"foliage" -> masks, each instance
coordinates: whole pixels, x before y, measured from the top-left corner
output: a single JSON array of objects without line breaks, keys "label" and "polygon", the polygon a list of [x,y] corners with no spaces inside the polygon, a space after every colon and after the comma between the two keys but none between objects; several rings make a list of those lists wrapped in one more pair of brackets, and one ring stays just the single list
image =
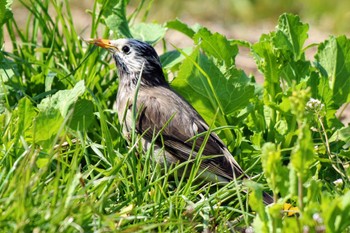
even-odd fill
[{"label": "foliage", "polygon": [[[161,232],[226,231],[230,229],[253,227],[258,232],[350,232],[349,215],[349,127],[342,124],[334,114],[339,108],[350,101],[350,59],[349,54],[350,40],[344,36],[333,36],[319,45],[313,60],[307,60],[305,54],[309,26],[301,21],[297,15],[281,14],[275,31],[262,36],[257,43],[229,39],[200,25],[190,26],[178,19],[162,24],[135,21],[144,5],[143,0],[135,12],[127,14],[127,0],[96,1],[91,12],[91,38],[98,37],[97,28],[103,28],[102,37],[134,37],[154,44],[164,41],[167,30],[175,30],[192,39],[193,48],[168,50],[166,43],[160,58],[170,85],[195,107],[225,142],[243,168],[256,177],[243,185],[250,189],[249,198],[241,192],[242,184],[235,180],[225,186],[198,183],[195,166],[189,179],[176,176],[179,167],[169,167],[165,174],[150,158],[152,151],[143,152],[137,145],[126,145],[113,106],[118,84],[115,68],[107,52],[86,45],[78,39],[68,1],[31,1],[20,1],[29,11],[28,23],[22,30],[11,13],[11,1],[0,1],[1,37],[6,29],[11,38],[13,50],[0,52],[0,147],[0,230],[6,232],[114,232],[157,231]],[[264,76],[263,87],[235,65],[235,58],[241,46],[249,47],[259,70]],[[281,210],[287,201],[299,208],[300,213],[292,218]],[[269,206],[262,205],[262,190],[272,192],[276,202]],[[52,17],[46,12],[52,8],[58,16]],[[140,139],[134,135],[133,143]]]}]

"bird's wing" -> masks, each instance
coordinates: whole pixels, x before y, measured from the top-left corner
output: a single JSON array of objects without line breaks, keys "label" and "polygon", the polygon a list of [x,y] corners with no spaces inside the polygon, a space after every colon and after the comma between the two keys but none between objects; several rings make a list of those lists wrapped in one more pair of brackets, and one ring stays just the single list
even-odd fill
[{"label": "bird's wing", "polygon": [[[171,90],[165,87],[157,87],[140,90],[137,101],[138,115],[136,127],[140,134],[143,134],[145,139],[149,141],[153,139],[154,135],[161,131],[160,136],[156,139],[156,143],[160,146],[164,146],[166,150],[176,157],[181,161],[187,161],[190,155],[196,156],[202,145],[209,127],[196,111],[183,99]],[[200,166],[210,172],[230,180],[235,177],[246,176],[241,168],[216,134],[211,132],[201,154],[213,157],[203,160]],[[196,135],[202,133],[201,136],[195,137]]]}]

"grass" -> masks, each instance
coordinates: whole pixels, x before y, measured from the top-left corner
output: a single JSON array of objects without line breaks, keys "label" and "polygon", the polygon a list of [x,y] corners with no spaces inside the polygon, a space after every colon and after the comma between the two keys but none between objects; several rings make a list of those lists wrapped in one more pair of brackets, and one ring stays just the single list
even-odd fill
[{"label": "grass", "polygon": [[[263,36],[260,42],[253,45],[243,41],[228,40],[223,35],[212,33],[204,28],[193,28],[176,20],[166,25],[191,37],[197,46],[190,50],[167,51],[166,46],[160,60],[167,64],[166,75],[177,74],[171,85],[199,108],[212,126],[225,141],[242,166],[255,176],[255,181],[242,182],[234,181],[222,187],[214,183],[201,183],[198,178],[198,164],[201,158],[196,158],[189,178],[178,176],[179,170],[188,167],[187,163],[169,167],[164,171],[151,159],[153,148],[143,152],[139,144],[140,136],[133,133],[129,143],[123,137],[114,106],[118,82],[115,66],[107,52],[85,44],[73,24],[73,18],[68,1],[46,0],[42,1],[30,0],[19,2],[29,13],[27,25],[19,25],[15,18],[8,17],[2,29],[7,30],[13,47],[12,51],[0,51],[0,113],[0,232],[227,232],[252,226],[256,232],[301,232],[307,228],[311,232],[322,232],[322,228],[334,232],[349,232],[349,204],[348,131],[334,116],[335,108],[331,98],[343,101],[345,91],[330,97],[326,95],[329,81],[324,73],[330,68],[322,63],[330,58],[324,49],[338,43],[338,49],[346,48],[347,38],[338,38],[319,46],[319,52],[314,63],[305,60],[302,41],[308,27],[298,21],[298,17],[284,15],[280,17],[300,32],[293,34],[295,54],[286,49],[290,44],[282,44],[289,39],[278,41],[277,36],[283,37],[282,30]],[[95,1],[91,11],[90,38],[128,36],[138,18],[147,20],[153,1],[142,1],[132,14],[126,15],[126,1]],[[239,51],[237,45],[249,47],[266,82],[263,87],[256,85],[254,79],[235,67],[234,58]],[[164,30],[160,25],[144,24],[137,33],[151,41],[164,40]],[[305,108],[311,95],[318,95],[327,105],[325,110],[320,107],[314,115],[306,113]],[[278,199],[270,208],[262,205],[261,191],[266,183]],[[288,218],[280,211],[287,200],[299,206],[300,216]],[[347,87],[337,80],[332,82],[339,91]],[[347,66],[346,59],[336,57],[337,61]],[[249,200],[242,190],[250,189]],[[348,77],[344,70],[339,74],[340,78]],[[197,92],[198,88],[206,91],[207,96]],[[206,78],[198,82],[198,77]],[[299,76],[293,79],[295,72]]]},{"label": "grass", "polygon": [[[136,147],[127,147],[112,107],[116,94],[118,84],[114,65],[105,51],[98,52],[93,48],[89,48],[80,38],[74,27],[68,1],[32,1],[20,1],[29,13],[28,20],[24,28],[11,18],[5,25],[11,39],[13,51],[0,53],[4,62],[13,61],[5,72],[15,71],[15,75],[8,74],[8,79],[2,80],[4,95],[1,118],[1,130],[0,221],[1,232],[109,232],[162,231],[167,232],[211,229],[213,218],[217,229],[226,228],[226,222],[242,214],[248,219],[252,215],[238,207],[237,202],[229,207],[219,203],[236,195],[236,187],[232,184],[221,189],[213,195],[209,191],[219,187],[204,185],[192,185],[191,181],[174,179],[172,174],[177,173],[177,168],[169,168],[168,173],[161,173],[159,167],[150,160],[151,151],[143,153]],[[94,114],[83,116],[94,118],[88,127],[83,126],[88,121],[79,121],[78,131],[68,127],[73,113],[69,111],[62,119],[58,116],[53,122],[48,119],[57,115],[49,113],[44,114],[36,107],[43,99],[48,98],[58,91],[71,89],[81,80],[85,80],[86,92],[80,97],[93,105]],[[107,37],[108,31],[102,20],[103,13],[107,11],[108,3],[100,4],[96,1],[91,12],[91,37]],[[102,35],[96,35],[100,27],[104,28]],[[53,9],[55,13],[55,17],[48,13]],[[34,119],[41,116],[42,121]]]}]

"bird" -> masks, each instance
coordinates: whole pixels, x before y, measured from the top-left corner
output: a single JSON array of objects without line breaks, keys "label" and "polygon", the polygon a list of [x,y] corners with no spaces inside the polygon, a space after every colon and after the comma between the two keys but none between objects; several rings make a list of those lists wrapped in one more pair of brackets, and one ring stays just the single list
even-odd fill
[{"label": "bird", "polygon": [[[133,117],[132,108],[136,107],[137,116],[134,128],[138,134],[142,136],[142,141],[144,150],[154,147],[153,159],[159,164],[174,165],[192,160],[201,155],[207,157],[200,162],[200,168],[203,172],[200,177],[208,181],[229,182],[235,179],[246,179],[250,178],[236,161],[223,142],[216,133],[209,130],[209,126],[197,111],[181,96],[173,90],[165,78],[159,57],[154,47],[147,43],[139,40],[128,38],[121,38],[116,40],[102,39],[90,39],[85,41],[91,44],[101,47],[110,51],[116,64],[119,79],[119,83],[116,100],[116,106],[119,122],[123,127],[123,134],[127,137],[133,129]],[[273,203],[273,198],[264,191],[263,198],[266,205]],[[205,135],[208,131],[207,142]],[[155,135],[160,136],[154,139]]]}]

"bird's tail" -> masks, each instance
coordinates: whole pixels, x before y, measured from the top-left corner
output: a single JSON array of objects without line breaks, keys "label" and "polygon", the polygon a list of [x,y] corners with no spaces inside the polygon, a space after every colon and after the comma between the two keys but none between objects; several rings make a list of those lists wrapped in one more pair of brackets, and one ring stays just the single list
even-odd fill
[{"label": "bird's tail", "polygon": [[273,197],[269,194],[265,192],[263,192],[263,200],[265,205],[268,205],[273,203],[274,201]]}]

